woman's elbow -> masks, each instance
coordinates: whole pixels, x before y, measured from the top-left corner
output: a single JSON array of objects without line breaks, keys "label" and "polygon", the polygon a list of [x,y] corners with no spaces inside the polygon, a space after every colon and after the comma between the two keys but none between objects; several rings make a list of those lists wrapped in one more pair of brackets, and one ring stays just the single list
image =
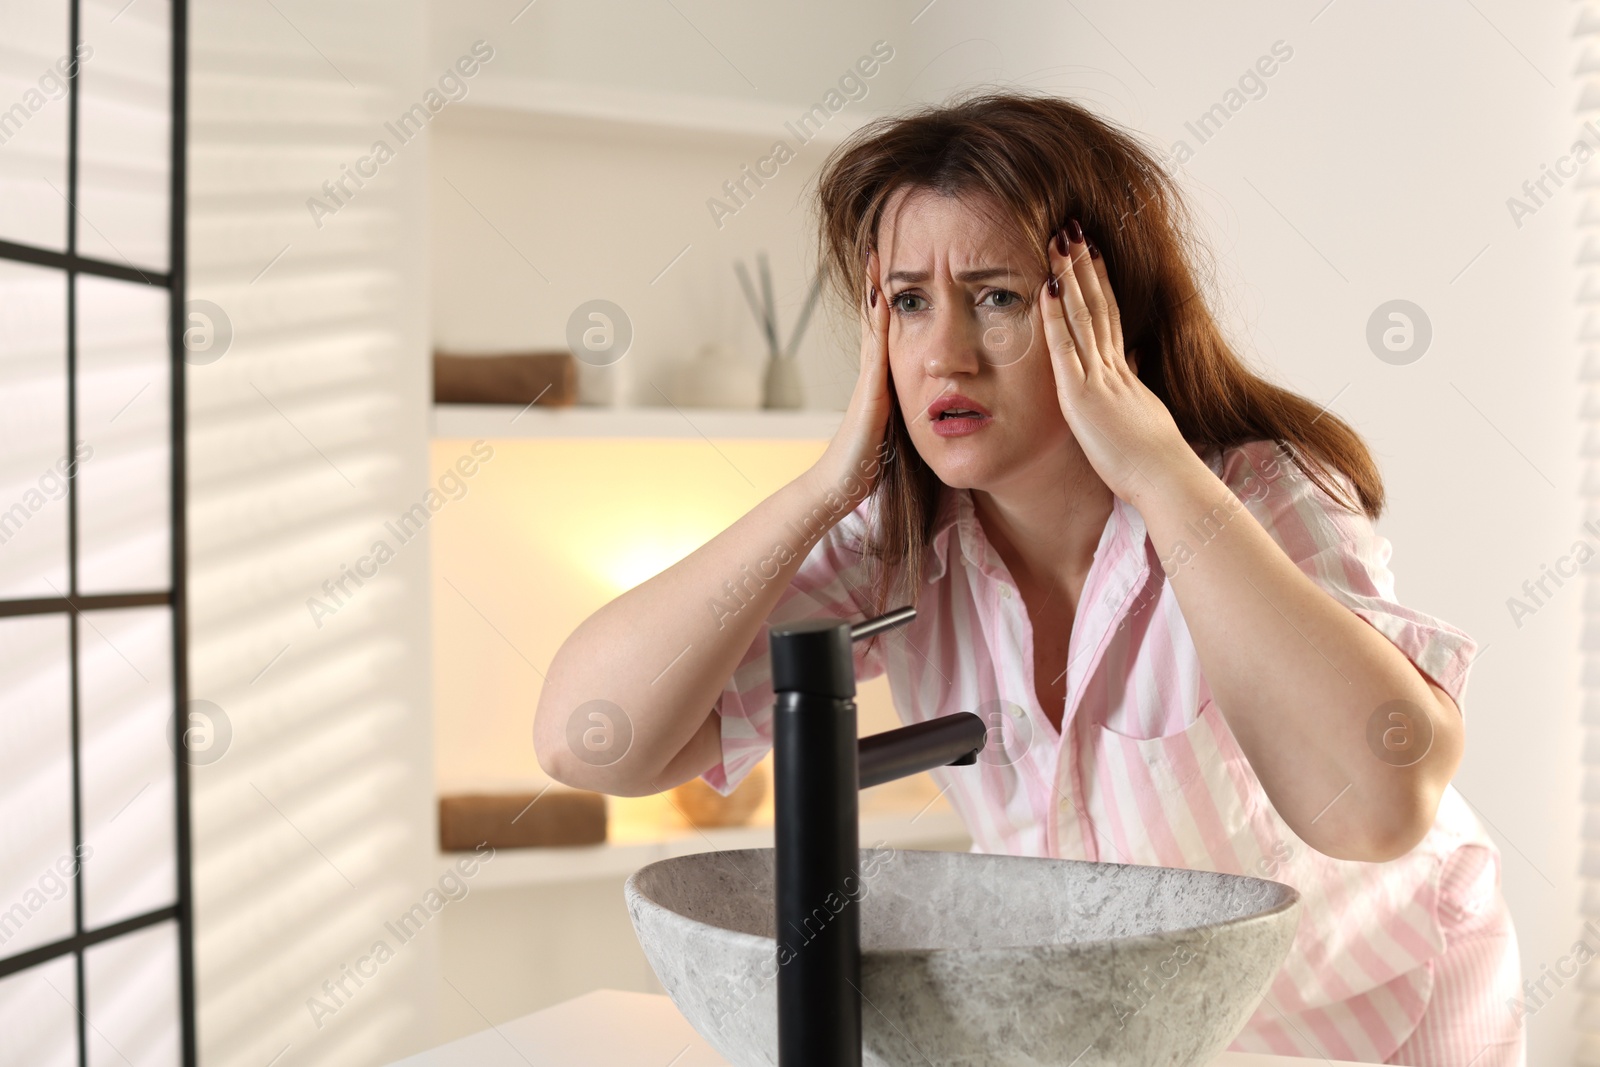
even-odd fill
[{"label": "woman's elbow", "polygon": [[607,768],[598,760],[582,758],[574,749],[571,736],[574,728],[579,729],[581,742],[584,725],[580,717],[581,708],[563,711],[571,702],[563,695],[563,689],[553,669],[544,685],[535,708],[532,735],[536,760],[541,770],[554,781],[573,788],[611,793],[602,780]]},{"label": "woman's elbow", "polygon": [[1419,780],[1410,787],[1390,793],[1374,804],[1354,807],[1344,819],[1328,819],[1319,827],[1307,827],[1306,832],[1296,831],[1315,850],[1333,859],[1372,863],[1384,863],[1400,858],[1416,848],[1427,836],[1436,822],[1442,792]]},{"label": "woman's elbow", "polygon": [[1445,792],[1460,767],[1464,753],[1464,731],[1460,716],[1451,700],[1434,686],[1439,713],[1430,717],[1432,727],[1423,754],[1410,764],[1402,763],[1381,767],[1382,777],[1392,779],[1384,789],[1386,794],[1371,809],[1359,858],[1372,862],[1387,862],[1407,854],[1424,840],[1435,825]]},{"label": "woman's elbow", "polygon": [[621,797],[645,796],[661,791],[654,783],[660,777],[660,768],[646,763],[648,754],[635,744],[631,724],[616,705],[603,699],[580,703],[571,712],[561,712],[562,699],[546,700],[543,693],[534,715],[533,742],[536,760],[545,775],[564,786]]},{"label": "woman's elbow", "polygon": [[533,731],[533,744],[537,764],[544,774],[557,783],[575,788],[590,788],[583,780],[582,765],[573,759],[562,738],[551,729],[551,718],[542,699],[535,711]]},{"label": "woman's elbow", "polygon": [[1357,857],[1367,862],[1379,863],[1392,861],[1409,853],[1423,841],[1434,826],[1438,809],[1438,797],[1431,801],[1419,800],[1397,811],[1389,818],[1376,823],[1364,846],[1365,855]]}]

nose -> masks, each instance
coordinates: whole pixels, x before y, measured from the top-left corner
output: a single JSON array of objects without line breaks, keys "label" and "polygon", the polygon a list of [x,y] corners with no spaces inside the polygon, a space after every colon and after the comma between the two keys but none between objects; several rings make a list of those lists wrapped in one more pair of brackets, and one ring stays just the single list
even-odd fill
[{"label": "nose", "polygon": [[973,309],[951,302],[936,312],[934,328],[927,338],[928,347],[924,355],[925,372],[932,378],[946,378],[975,375],[983,362],[983,349],[984,341],[982,328]]}]

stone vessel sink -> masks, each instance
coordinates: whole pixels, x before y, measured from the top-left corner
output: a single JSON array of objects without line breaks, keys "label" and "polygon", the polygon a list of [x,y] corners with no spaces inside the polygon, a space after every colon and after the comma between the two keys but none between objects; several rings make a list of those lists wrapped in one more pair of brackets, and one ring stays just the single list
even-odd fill
[{"label": "stone vessel sink", "polygon": [[[1201,1067],[1226,1048],[1256,1008],[1289,950],[1298,917],[1299,895],[1292,887],[1256,878],[1170,868],[955,852],[861,849],[861,879],[819,904],[805,930],[780,931],[786,960],[853,898],[861,906],[863,1063],[877,1067],[1191,1067]],[[772,848],[699,853],[650,863],[626,881],[625,896],[637,938],[667,993],[694,1028],[735,1067],[776,1067],[777,967]]]}]

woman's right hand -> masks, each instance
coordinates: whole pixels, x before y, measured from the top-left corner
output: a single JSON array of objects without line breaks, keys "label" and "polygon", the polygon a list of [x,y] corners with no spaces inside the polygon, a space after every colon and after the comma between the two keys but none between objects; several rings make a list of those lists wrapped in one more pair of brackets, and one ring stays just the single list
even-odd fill
[{"label": "woman's right hand", "polygon": [[890,318],[889,302],[878,283],[878,256],[870,250],[866,262],[866,299],[862,302],[860,368],[858,379],[840,426],[821,457],[808,472],[819,493],[833,492],[846,499],[852,509],[869,494],[887,458],[886,426],[895,397],[889,383],[888,334]]}]

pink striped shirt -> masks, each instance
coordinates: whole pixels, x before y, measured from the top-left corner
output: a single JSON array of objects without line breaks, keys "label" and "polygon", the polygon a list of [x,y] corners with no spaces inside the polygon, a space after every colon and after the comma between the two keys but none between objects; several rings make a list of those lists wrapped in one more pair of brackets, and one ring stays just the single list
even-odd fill
[{"label": "pink striped shirt", "polygon": [[[974,851],[1148,864],[1254,875],[1294,885],[1304,900],[1296,941],[1265,1000],[1230,1047],[1240,1050],[1381,1063],[1400,1049],[1401,1063],[1486,1066],[1521,1062],[1500,1017],[1519,988],[1513,951],[1474,967],[1471,989],[1438,990],[1439,999],[1478,999],[1452,1032],[1407,1044],[1435,995],[1442,957],[1458,931],[1493,922],[1514,947],[1499,884],[1499,853],[1455,788],[1447,789],[1431,832],[1408,854],[1382,865],[1334,860],[1305,845],[1276,813],[1212,698],[1184,620],[1138,510],[1117,499],[1100,538],[1074,618],[1061,731],[1052,727],[1036,697],[1030,616],[1002,559],[986,540],[968,490],[943,489],[915,620],[855,654],[858,680],[887,673],[897,713],[905,724],[967,710],[991,723],[990,742],[976,766],[932,771],[971,833]],[[1366,517],[1336,505],[1273,442],[1257,441],[1209,455],[1208,464],[1305,574],[1388,638],[1460,705],[1476,643],[1460,629],[1397,603],[1388,564],[1392,548]],[[720,696],[722,760],[702,777],[725,794],[770,750],[772,701],[767,630],[772,623],[815,617],[858,619],[870,613],[870,574],[860,552],[871,500],[842,519],[810,552]],[[1203,553],[1204,530],[1192,529],[1189,548]],[[1503,1053],[1472,1058],[1499,1041]]]}]

